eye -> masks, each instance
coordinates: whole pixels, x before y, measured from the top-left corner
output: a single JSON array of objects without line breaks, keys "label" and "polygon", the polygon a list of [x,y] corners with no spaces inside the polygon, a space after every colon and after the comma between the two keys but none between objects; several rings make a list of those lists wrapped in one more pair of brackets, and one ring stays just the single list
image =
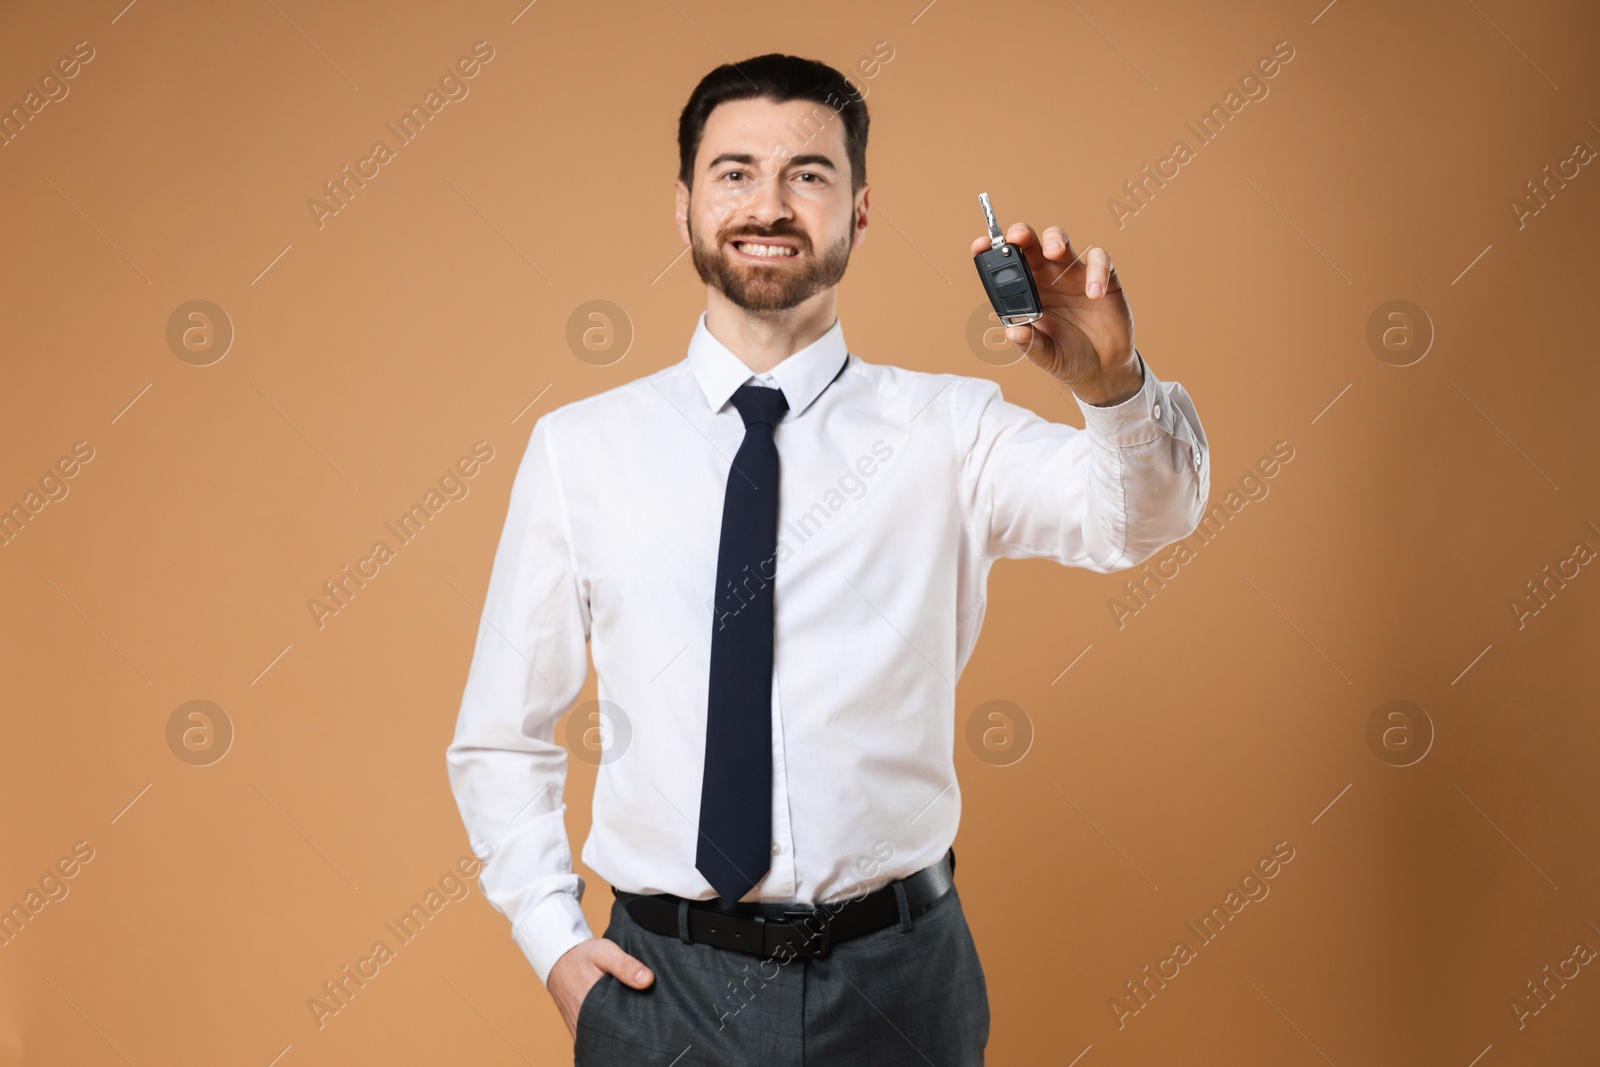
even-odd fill
[{"label": "eye", "polygon": [[809,182],[806,184],[815,184],[823,182],[825,179],[821,175],[814,172],[803,172],[796,177],[807,177],[816,179],[816,182]]}]

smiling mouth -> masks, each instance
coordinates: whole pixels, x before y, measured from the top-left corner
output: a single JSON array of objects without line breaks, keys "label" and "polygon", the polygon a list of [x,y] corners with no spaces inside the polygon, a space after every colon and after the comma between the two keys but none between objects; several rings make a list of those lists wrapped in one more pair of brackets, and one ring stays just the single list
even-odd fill
[{"label": "smiling mouth", "polygon": [[789,244],[755,240],[737,240],[729,243],[741,256],[754,259],[773,260],[792,259],[798,256],[798,249]]}]

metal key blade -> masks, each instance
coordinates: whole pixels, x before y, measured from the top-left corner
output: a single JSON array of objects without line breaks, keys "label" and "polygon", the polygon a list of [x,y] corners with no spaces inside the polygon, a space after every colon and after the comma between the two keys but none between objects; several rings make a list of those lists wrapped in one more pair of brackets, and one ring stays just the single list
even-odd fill
[{"label": "metal key blade", "polygon": [[1006,242],[995,216],[987,192],[979,194],[980,204],[986,219],[992,249],[998,249]]}]

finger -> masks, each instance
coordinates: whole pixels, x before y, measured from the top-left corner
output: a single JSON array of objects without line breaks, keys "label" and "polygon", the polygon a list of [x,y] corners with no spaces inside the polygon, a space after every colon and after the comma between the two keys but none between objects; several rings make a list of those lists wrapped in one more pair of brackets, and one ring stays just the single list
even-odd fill
[{"label": "finger", "polygon": [[1022,253],[1036,279],[1040,277],[1053,278],[1059,273],[1059,266],[1047,264],[1039,235],[1032,227],[1025,223],[1018,222],[1013,224],[1005,233],[1007,241],[1018,248]]},{"label": "finger", "polygon": [[1093,246],[1087,250],[1084,257],[1087,269],[1085,276],[1085,293],[1091,299],[1097,299],[1107,293],[1120,290],[1121,284],[1109,254],[1103,247]]},{"label": "finger", "polygon": [[[1054,231],[1065,250],[1059,255],[1051,255],[1040,251],[1040,242],[1026,224],[1017,223],[1004,235],[1006,240],[1020,248],[1036,273],[1045,268],[1045,259],[1055,260],[1068,256],[1066,264],[1058,263],[1043,272],[1050,285],[1054,285],[1072,264],[1076,253],[1072,250],[1070,241],[1059,226],[1050,227],[1046,232]],[[991,248],[991,239],[987,235],[975,239],[970,247],[971,254],[976,256]],[[1021,343],[1026,342],[1027,337],[1021,334],[1014,337],[1008,334],[1008,338]]]},{"label": "finger", "polygon": [[1046,228],[1040,236],[1043,248],[1043,253],[1051,268],[1046,271],[1044,281],[1048,287],[1053,287],[1077,265],[1080,256],[1072,246],[1071,240],[1062,227],[1053,225]]},{"label": "finger", "polygon": [[1008,340],[1022,348],[1025,356],[1032,356],[1036,350],[1042,350],[1041,346],[1049,342],[1049,337],[1044,331],[1034,328],[1045,320],[1039,320],[1034,323],[1008,327],[1004,330]]},{"label": "finger", "polygon": [[1069,240],[1063,228],[1058,225],[1050,225],[1040,235],[1043,252],[1046,259],[1053,261],[1061,261],[1066,254],[1069,247]]},{"label": "finger", "polygon": [[1047,286],[1054,287],[1081,263],[1083,257],[1073,246],[1070,236],[1060,226],[1052,226],[1047,228],[1041,236],[1045,250],[1044,254],[1051,266],[1046,282]]},{"label": "finger", "polygon": [[1018,222],[1013,224],[1006,232],[1006,240],[1025,252],[1042,257],[1042,247],[1038,236],[1031,226],[1025,223]]},{"label": "finger", "polygon": [[629,954],[619,946],[607,940],[609,948],[603,951],[596,962],[599,967],[634,988],[644,988],[650,984],[653,979],[653,974],[642,962]]}]

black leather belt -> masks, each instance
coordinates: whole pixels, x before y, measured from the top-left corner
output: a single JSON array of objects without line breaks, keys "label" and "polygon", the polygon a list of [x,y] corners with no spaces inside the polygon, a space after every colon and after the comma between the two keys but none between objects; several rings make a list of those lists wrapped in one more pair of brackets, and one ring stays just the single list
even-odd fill
[{"label": "black leather belt", "polygon": [[696,943],[767,957],[827,957],[831,945],[895,925],[900,921],[899,892],[903,891],[910,916],[915,917],[941,899],[952,886],[955,861],[953,848],[939,862],[856,899],[816,904],[737,903],[730,906],[715,898],[708,901],[691,900],[668,894],[638,894],[611,888],[632,919],[647,931]]}]

